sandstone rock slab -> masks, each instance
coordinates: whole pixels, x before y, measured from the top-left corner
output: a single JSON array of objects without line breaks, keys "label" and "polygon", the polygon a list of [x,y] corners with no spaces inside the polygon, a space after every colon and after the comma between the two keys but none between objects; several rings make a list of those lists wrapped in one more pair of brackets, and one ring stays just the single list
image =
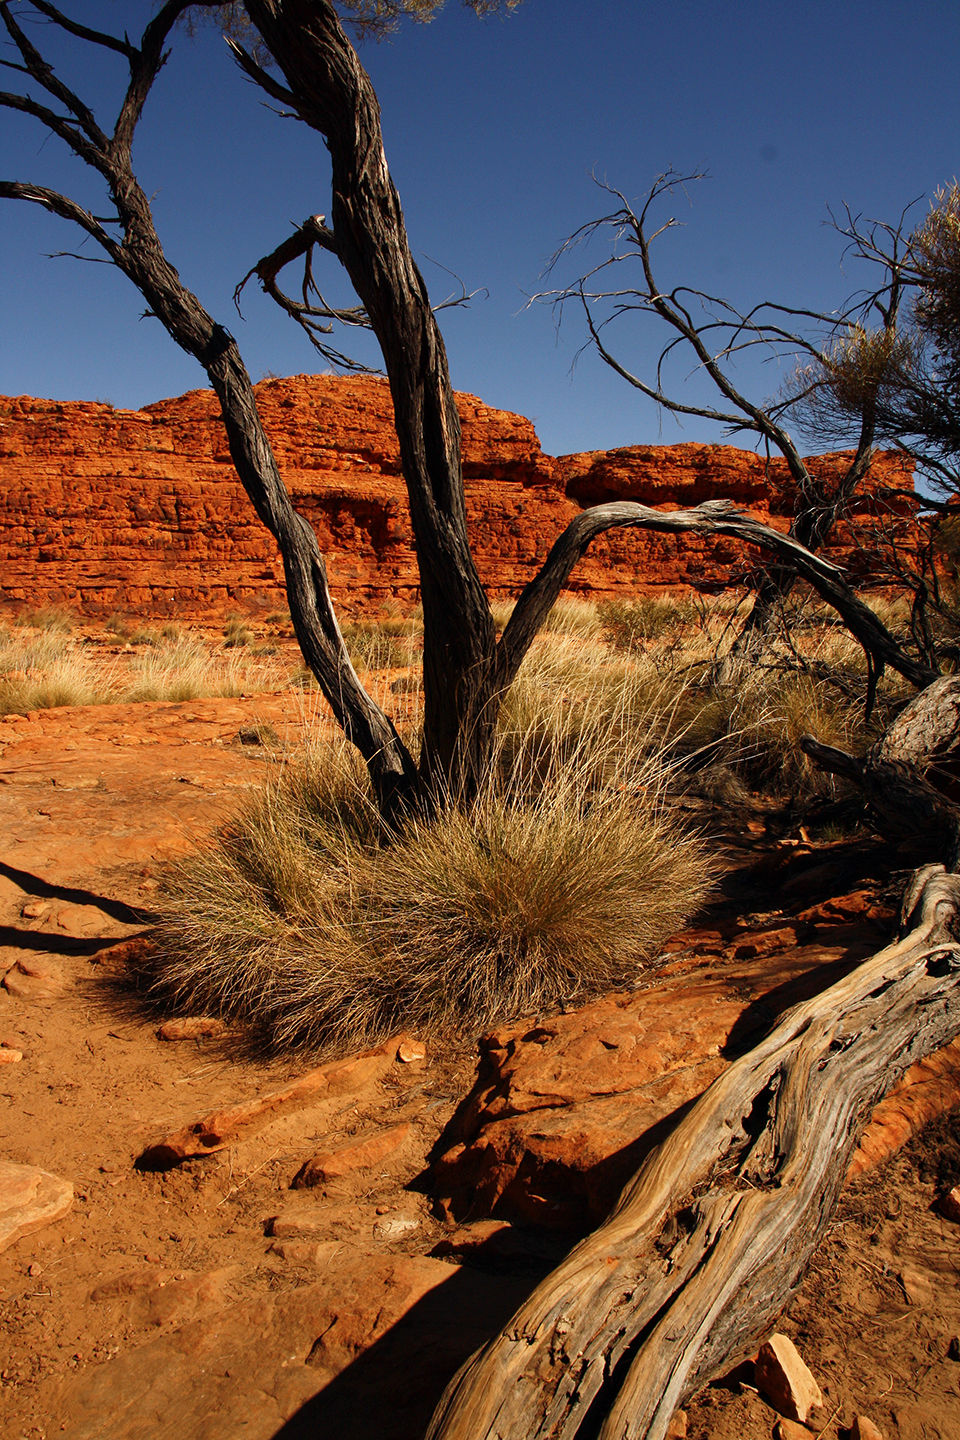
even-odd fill
[{"label": "sandstone rock slab", "polygon": [[297,1188],[311,1188],[349,1175],[354,1172],[369,1169],[388,1160],[402,1147],[412,1133],[412,1126],[406,1121],[359,1135],[338,1147],[320,1152],[303,1166],[294,1183]]},{"label": "sandstone rock slab", "polygon": [[169,1169],[188,1158],[215,1153],[263,1128],[273,1120],[329,1096],[359,1091],[375,1083],[389,1068],[396,1052],[396,1041],[347,1060],[330,1062],[307,1073],[288,1087],[226,1109],[217,1111],[191,1123],[160,1141],[150,1145],[140,1155],[137,1162],[139,1169],[156,1171]]},{"label": "sandstone rock slab", "polygon": [[50,1403],[66,1440],[151,1440],[168,1433],[182,1440],[273,1440],[288,1422],[294,1435],[348,1435],[354,1440],[420,1440],[443,1388],[461,1363],[503,1325],[529,1292],[531,1281],[510,1276],[492,1276],[423,1257],[406,1258],[342,1245],[335,1256],[335,1285],[327,1272],[319,1281],[265,1297],[236,1301],[159,1332],[153,1340],[61,1381]]},{"label": "sandstone rock slab", "polygon": [[63,1218],[73,1208],[74,1188],[70,1181],[32,1166],[0,1160],[0,1251],[5,1250],[21,1238]]}]

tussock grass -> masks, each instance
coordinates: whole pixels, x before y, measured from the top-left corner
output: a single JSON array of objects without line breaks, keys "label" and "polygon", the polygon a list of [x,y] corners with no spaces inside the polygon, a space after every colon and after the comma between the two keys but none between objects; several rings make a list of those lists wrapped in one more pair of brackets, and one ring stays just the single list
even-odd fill
[{"label": "tussock grass", "polygon": [[252,801],[220,839],[178,866],[169,884],[156,977],[157,990],[182,1008],[202,1010],[248,1026],[270,1048],[304,1047],[321,1054],[344,1053],[410,1027],[423,1034],[478,1033],[491,1024],[633,983],[662,940],[694,910],[710,886],[711,871],[702,842],[682,830],[661,805],[663,769],[622,743],[625,713],[618,728],[597,711],[572,730],[547,715],[535,726],[505,722],[487,782],[469,807],[450,801],[432,818],[412,819],[400,836],[385,835],[362,768],[344,744],[319,747]]},{"label": "tussock grass", "polygon": [[17,618],[18,625],[57,634],[70,634],[75,627],[76,617],[66,606],[51,605],[35,608],[29,608],[21,612]]},{"label": "tussock grass", "polygon": [[593,603],[571,596],[561,596],[548,613],[544,626],[545,632],[561,634],[568,637],[593,638],[599,636],[601,627],[598,617],[598,607]]},{"label": "tussock grass", "polygon": [[352,622],[345,625],[342,631],[352,663],[358,670],[375,671],[411,666],[419,657],[423,632],[422,617],[416,613],[410,616],[386,614],[371,619]]},{"label": "tussock grass", "polygon": [[239,648],[247,645],[253,639],[253,635],[243,617],[234,615],[228,618],[224,627],[224,648]]},{"label": "tussock grass", "polygon": [[263,661],[255,663],[235,651],[226,654],[211,649],[199,638],[185,637],[174,626],[172,640],[154,634],[142,650],[105,661],[58,633],[41,631],[27,639],[15,638],[0,646],[0,715],[58,707],[153,701],[182,701],[212,696],[231,697],[288,683],[288,667]]}]

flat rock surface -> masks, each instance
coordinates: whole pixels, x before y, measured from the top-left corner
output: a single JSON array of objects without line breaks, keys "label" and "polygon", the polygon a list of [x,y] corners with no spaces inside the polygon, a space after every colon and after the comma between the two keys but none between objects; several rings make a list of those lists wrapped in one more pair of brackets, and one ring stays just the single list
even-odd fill
[{"label": "flat rock surface", "polygon": [[[668,943],[675,956],[630,993],[608,996],[538,1023],[504,1026],[482,1039],[478,1079],[445,1137],[450,1143],[433,1167],[433,1187],[452,1217],[499,1214],[519,1221],[579,1230],[600,1222],[650,1149],[692,1101],[788,1007],[829,987],[888,940],[894,912],[863,885],[811,907],[802,887],[782,888],[783,908],[745,921],[716,906],[714,923]],[[912,1067],[898,1089],[886,1098],[864,1136],[854,1163],[854,1173],[884,1160],[927,1119],[960,1100],[960,1045],[954,1044]],[[803,879],[803,865],[794,864],[783,879]]]},{"label": "flat rock surface", "polygon": [[74,1195],[73,1186],[70,1182],[33,1166],[17,1164],[0,1159],[0,1252],[20,1239],[64,1217],[72,1207]]}]

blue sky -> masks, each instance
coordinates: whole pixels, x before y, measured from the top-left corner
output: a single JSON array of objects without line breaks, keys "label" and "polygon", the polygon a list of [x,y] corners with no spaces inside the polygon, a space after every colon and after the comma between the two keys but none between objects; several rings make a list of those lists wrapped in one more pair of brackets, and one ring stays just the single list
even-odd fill
[{"label": "blue sky", "polygon": [[[953,0],[768,0],[764,2],[527,0],[511,17],[480,22],[453,3],[437,20],[361,51],[381,99],[387,155],[402,198],[411,242],[436,300],[453,284],[440,265],[489,295],[442,317],[456,387],[533,418],[547,453],[723,437],[708,422],[667,419],[590,354],[571,367],[584,333],[572,310],[557,335],[551,311],[525,305],[548,259],[569,233],[610,207],[593,174],[637,198],[666,167],[710,173],[671,209],[685,224],[658,242],[662,285],[685,283],[719,292],[744,308],[765,297],[830,310],[862,281],[828,223],[828,206],[888,220],[960,172],[960,6]],[[326,151],[313,131],[273,114],[233,64],[220,37],[208,30],[192,41],[179,34],[141,122],[134,158],[169,258],[213,315],[235,331],[252,376],[316,371],[320,362],[298,330],[252,285],[239,319],[231,304],[235,282],[307,214],[328,211]],[[124,277],[107,267],[45,257],[45,252],[76,247],[80,235],[35,207],[5,201],[0,212],[0,393],[103,400],[131,408],[206,383],[203,373],[162,331]],[[102,203],[96,181],[37,122],[0,110],[2,177],[53,186],[92,204]],[[95,55],[44,27],[31,32],[76,89],[111,117],[123,82],[119,57]],[[137,34],[153,8],[140,0],[63,0],[64,8],[86,24]],[[651,327],[622,333],[623,354],[647,372],[663,337]],[[743,363],[738,377],[755,398],[776,392],[782,374],[772,364]],[[349,298],[330,260],[320,276],[332,297]]]}]

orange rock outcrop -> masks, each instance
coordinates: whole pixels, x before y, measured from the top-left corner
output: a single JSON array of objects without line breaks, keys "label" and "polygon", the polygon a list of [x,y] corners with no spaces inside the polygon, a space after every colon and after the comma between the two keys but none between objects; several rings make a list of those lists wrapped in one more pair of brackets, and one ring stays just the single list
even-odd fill
[{"label": "orange rock outcrop", "polygon": [[[0,398],[0,608],[62,603],[89,614],[218,615],[231,606],[283,606],[282,567],[272,538],[259,522],[233,471],[215,396],[201,389],[132,412],[105,404]],[[543,454],[531,421],[460,394],[465,482],[471,533],[480,572],[492,595],[513,595],[533,575],[559,533],[583,506],[615,497],[669,508],[726,495],[755,515],[785,528],[793,504],[784,464],[720,445],[641,446],[554,458]],[[301,376],[260,382],[257,402],[295,504],[314,526],[328,560],[333,594],[347,612],[361,602],[417,599],[415,554],[387,383],[378,379]],[[719,587],[757,558],[735,542],[619,531],[597,540],[572,576],[570,588],[590,599],[686,586]],[[883,455],[873,467],[868,486],[910,484],[896,458]],[[834,558],[849,558],[841,545]]]}]

